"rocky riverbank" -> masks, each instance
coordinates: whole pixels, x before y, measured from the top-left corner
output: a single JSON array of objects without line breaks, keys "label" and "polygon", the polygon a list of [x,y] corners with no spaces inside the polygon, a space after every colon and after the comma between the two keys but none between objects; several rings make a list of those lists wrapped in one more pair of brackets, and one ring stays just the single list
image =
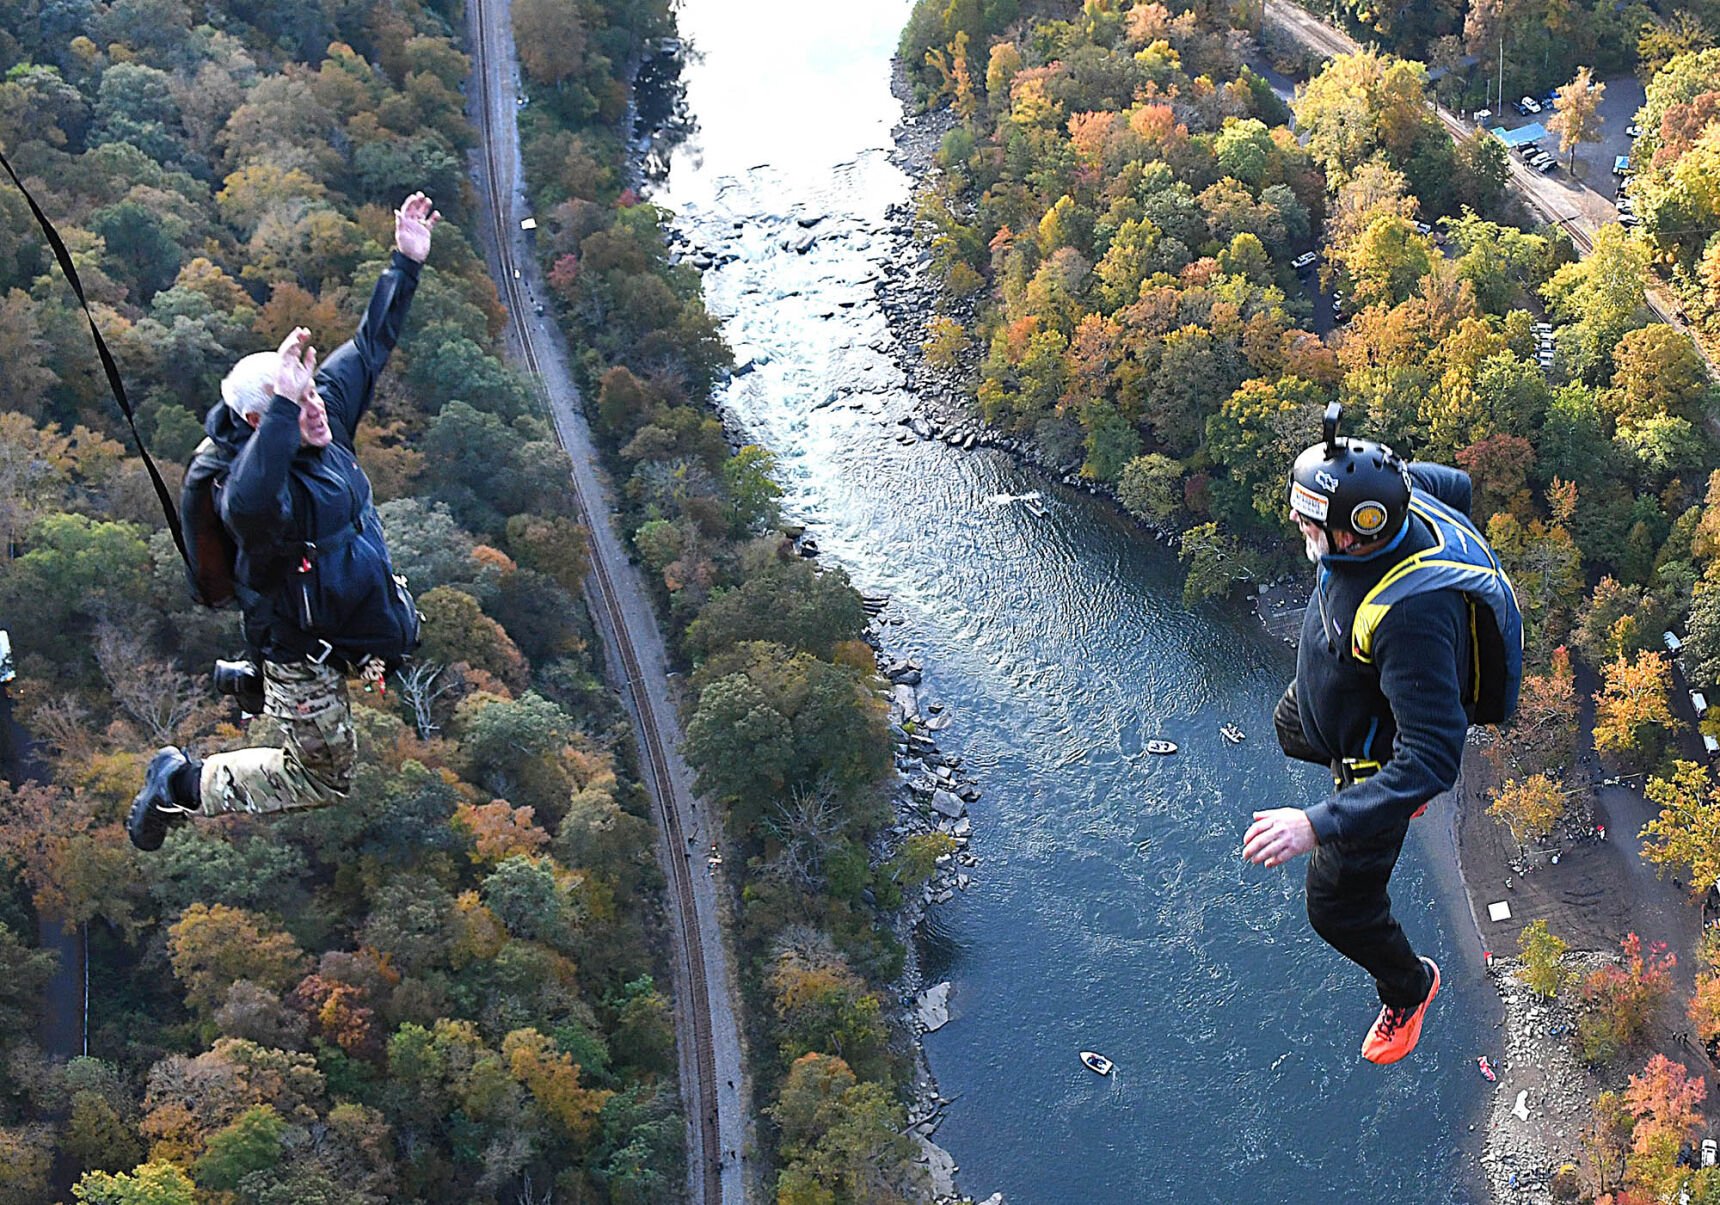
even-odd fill
[{"label": "rocky riverbank", "polygon": [[[1590,1121],[1592,1102],[1605,1085],[1575,1054],[1575,1011],[1563,997],[1548,1000],[1534,994],[1518,980],[1519,960],[1495,957],[1489,975],[1504,1004],[1503,1056],[1494,1068],[1498,1077],[1489,1107],[1479,1162],[1494,1202],[1550,1205],[1555,1199],[1551,1185],[1562,1167],[1576,1168],[1581,1162],[1580,1134]],[[1566,955],[1565,966],[1573,976],[1583,976],[1612,959],[1605,954],[1585,952]]]}]

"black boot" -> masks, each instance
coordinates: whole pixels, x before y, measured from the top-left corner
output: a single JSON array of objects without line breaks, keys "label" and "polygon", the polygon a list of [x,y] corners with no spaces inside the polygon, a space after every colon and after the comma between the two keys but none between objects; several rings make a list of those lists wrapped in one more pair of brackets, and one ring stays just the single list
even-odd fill
[{"label": "black boot", "polygon": [[144,786],[135,799],[126,821],[127,832],[134,846],[143,851],[154,851],[161,847],[168,829],[195,812],[195,800],[176,788],[176,780],[183,782],[185,777],[200,770],[200,764],[189,759],[180,749],[169,746],[158,750],[148,763]]},{"label": "black boot", "polygon": [[264,706],[263,676],[259,666],[251,660],[216,660],[211,678],[215,689],[220,693],[234,696],[244,713],[252,715],[262,714]]}]

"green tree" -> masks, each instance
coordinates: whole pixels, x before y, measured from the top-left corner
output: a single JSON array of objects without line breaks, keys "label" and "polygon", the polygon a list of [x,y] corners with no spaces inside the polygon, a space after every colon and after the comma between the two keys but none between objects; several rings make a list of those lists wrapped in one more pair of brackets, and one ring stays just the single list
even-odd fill
[{"label": "green tree", "polygon": [[1554,998],[1568,978],[1568,974],[1561,963],[1568,944],[1550,932],[1544,920],[1537,919],[1523,928],[1518,937],[1518,945],[1523,964],[1521,979],[1536,994],[1547,999]]},{"label": "green tree", "polygon": [[767,641],[827,658],[840,642],[860,639],[868,622],[858,596],[841,569],[821,571],[799,557],[773,562],[734,588],[715,594],[688,630],[686,644],[701,659],[745,641]]},{"label": "green tree", "polygon": [[210,1136],[206,1148],[193,1167],[197,1182],[203,1188],[224,1191],[237,1189],[248,1174],[272,1168],[280,1161],[283,1151],[282,1139],[287,1125],[271,1105],[261,1105],[246,1110],[225,1127]]},{"label": "green tree", "polygon": [[1124,467],[1118,486],[1121,503],[1132,514],[1151,523],[1164,523],[1173,518],[1180,508],[1182,499],[1182,470],[1176,461],[1159,453],[1152,453],[1132,460]]},{"label": "green tree", "polygon": [[1239,580],[1252,575],[1245,551],[1239,541],[1221,532],[1217,524],[1208,522],[1185,531],[1179,557],[1190,566],[1183,593],[1184,601],[1190,605],[1228,593]]},{"label": "green tree", "polygon": [[1646,323],[1644,288],[1648,267],[1648,251],[1619,226],[1601,227],[1590,255],[1559,268],[1540,290],[1554,315],[1570,325],[1560,334],[1560,346],[1574,372],[1591,381],[1604,380],[1611,368],[1611,353],[1628,331]]},{"label": "green tree", "polygon": [[748,444],[724,462],[724,477],[730,500],[732,529],[738,534],[754,532],[775,523],[779,512],[777,501],[783,492],[772,478],[776,465],[775,455],[761,446]]}]

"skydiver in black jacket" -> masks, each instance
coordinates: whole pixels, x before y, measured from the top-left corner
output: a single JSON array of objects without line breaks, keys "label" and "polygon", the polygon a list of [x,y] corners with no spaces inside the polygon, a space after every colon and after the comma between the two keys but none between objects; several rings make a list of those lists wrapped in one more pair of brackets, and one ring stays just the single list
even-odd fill
[{"label": "skydiver in black jacket", "polygon": [[[263,712],[282,727],[284,747],[239,749],[196,762],[175,746],[155,753],[127,820],[128,833],[138,849],[158,849],[170,825],[190,815],[238,811],[265,813],[324,806],[346,799],[357,751],[346,681],[349,672],[375,679],[417,646],[419,618],[402,579],[395,577],[368,480],[355,457],[354,435],[402,326],[440,214],[422,193],[414,193],[395,213],[395,252],[377,284],[358,331],[319,367],[308,329],[296,328],[275,351],[242,358],[222,383],[222,399],[205,418],[210,441],[233,456],[219,499],[219,518],[237,545],[235,572],[247,643],[261,658],[251,671],[227,667],[230,678],[260,673]],[[223,687],[239,693],[258,684],[230,681]]]},{"label": "skydiver in black jacket", "polygon": [[1285,807],[1256,812],[1245,836],[1244,857],[1271,868],[1309,852],[1306,888],[1309,921],[1321,938],[1374,976],[1382,1007],[1362,1046],[1365,1059],[1393,1063],[1415,1048],[1427,1007],[1440,987],[1437,964],[1416,954],[1392,912],[1387,888],[1411,819],[1456,782],[1473,707],[1465,692],[1472,661],[1470,603],[1459,589],[1431,589],[1402,598],[1390,607],[1372,634],[1370,664],[1358,659],[1354,642],[1358,605],[1387,572],[1441,539],[1436,528],[1411,508],[1412,487],[1467,519],[1472,489],[1467,474],[1440,465],[1406,463],[1388,448],[1369,441],[1336,438],[1337,410],[1328,411],[1328,439],[1298,456],[1290,480],[1290,508],[1318,574],[1299,638],[1296,678],[1278,705],[1274,723],[1286,754],[1330,767],[1336,784],[1333,793],[1308,808]]}]

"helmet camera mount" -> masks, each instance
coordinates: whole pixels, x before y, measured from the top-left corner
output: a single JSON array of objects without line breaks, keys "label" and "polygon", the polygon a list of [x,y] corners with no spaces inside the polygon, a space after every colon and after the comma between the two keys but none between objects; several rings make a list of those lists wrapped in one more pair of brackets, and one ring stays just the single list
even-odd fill
[{"label": "helmet camera mount", "polygon": [[1328,459],[1334,458],[1339,454],[1338,429],[1344,409],[1341,403],[1335,400],[1327,404],[1324,412],[1322,422],[1323,438]]}]

